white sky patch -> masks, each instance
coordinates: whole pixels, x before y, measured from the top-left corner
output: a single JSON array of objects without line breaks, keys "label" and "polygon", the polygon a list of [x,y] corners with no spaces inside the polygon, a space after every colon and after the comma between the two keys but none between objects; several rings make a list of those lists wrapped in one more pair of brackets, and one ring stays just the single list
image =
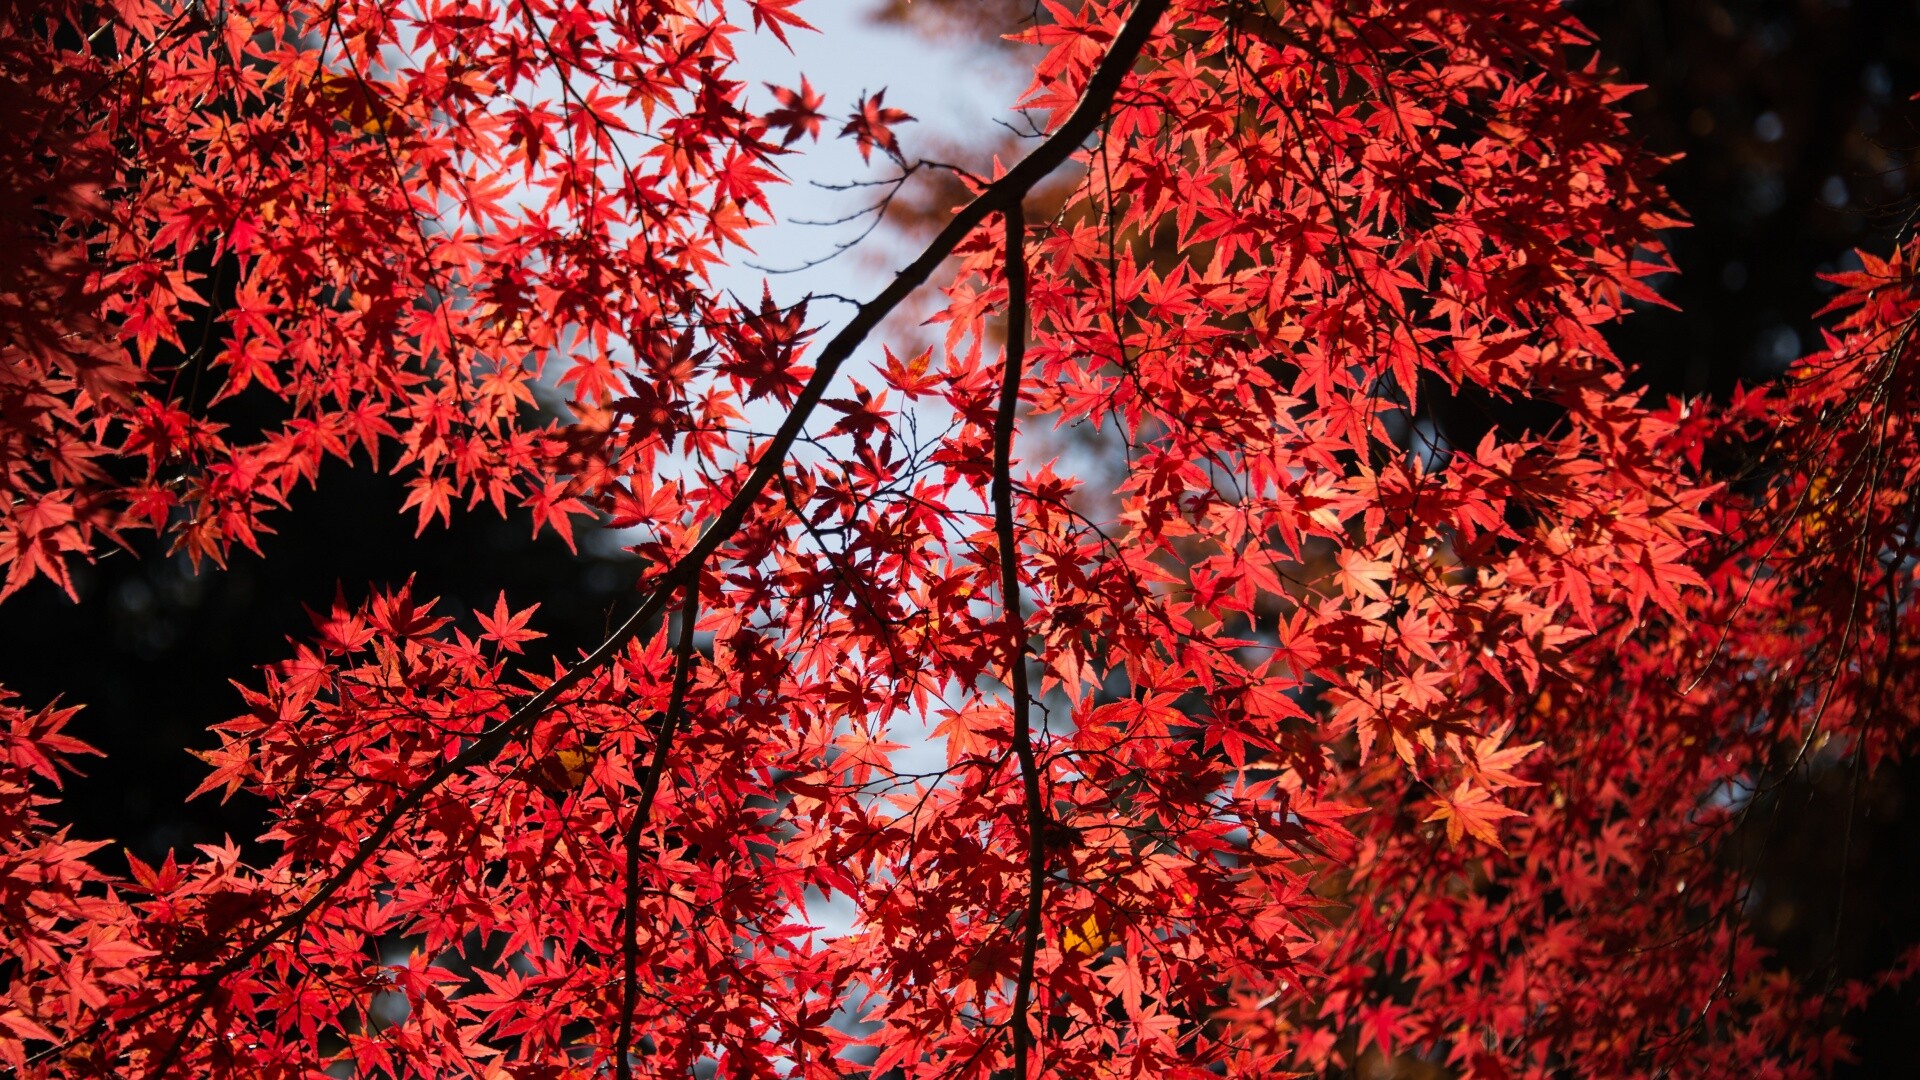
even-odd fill
[{"label": "white sky patch", "polygon": [[[863,163],[853,140],[838,138],[839,128],[864,95],[885,90],[887,106],[903,109],[917,119],[895,130],[908,160],[915,160],[917,148],[934,143],[989,144],[997,121],[1006,121],[1030,74],[992,54],[987,43],[936,42],[899,27],[875,24],[872,3],[823,0],[795,9],[820,32],[788,31],[792,53],[769,32],[746,33],[735,39],[739,59],[734,76],[749,82],[748,107],[764,113],[778,106],[764,83],[797,89],[803,75],[825,99],[820,143],[803,138],[793,145],[798,152],[777,160],[792,182],[768,191],[777,222],[748,234],[756,253],[746,261],[774,269],[797,267],[821,258],[868,227],[866,218],[831,227],[801,223],[843,218],[873,203],[885,189],[833,191],[818,187],[895,176],[898,168],[876,151],[871,163]],[[874,263],[872,248],[882,249],[896,268],[914,255],[879,229],[860,247],[800,273],[767,275],[734,258],[716,278],[717,286],[757,300],[763,280],[770,281],[777,302],[791,303],[810,293],[835,293],[863,301],[881,288],[891,274]],[[820,306],[817,314],[836,327],[849,314],[843,304]],[[986,162],[956,162],[970,168],[985,168]]]}]

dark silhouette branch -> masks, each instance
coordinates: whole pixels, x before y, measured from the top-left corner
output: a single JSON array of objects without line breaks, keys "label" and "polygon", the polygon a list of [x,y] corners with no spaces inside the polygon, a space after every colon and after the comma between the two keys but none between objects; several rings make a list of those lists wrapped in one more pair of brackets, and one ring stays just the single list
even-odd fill
[{"label": "dark silhouette branch", "polygon": [[1012,748],[1019,765],[1027,830],[1027,875],[1021,956],[1011,1015],[1015,1079],[1026,1080],[1033,1036],[1027,1018],[1032,995],[1043,908],[1046,861],[1047,816],[1031,734],[1031,698],[1027,674],[1027,637],[1021,605],[1011,462],[1012,443],[1020,395],[1028,321],[1023,208],[1017,200],[1005,210],[1005,273],[1008,289],[1008,322],[1004,370],[994,429],[992,499],[994,505],[1003,612],[1008,637],[1006,681],[1012,693]]},{"label": "dark silhouette branch", "polygon": [[677,730],[682,721],[691,676],[695,625],[699,609],[699,583],[697,577],[686,585],[669,702],[657,734],[650,763],[639,779],[638,801],[624,837],[626,889],[622,919],[623,984],[621,1014],[613,1055],[618,1080],[631,1080],[632,1072],[629,1056],[637,998],[639,852],[642,835],[650,820],[651,812]]},{"label": "dark silhouette branch", "polygon": [[[613,634],[504,719],[484,730],[459,754],[432,769],[380,816],[359,842],[357,850],[322,880],[304,902],[181,990],[121,1021],[130,1026],[189,1000],[194,1002],[177,1027],[176,1047],[189,1036],[222,981],[299,928],[358,875],[430,794],[449,778],[492,761],[511,740],[531,730],[570,691],[600,669],[658,619],[675,593],[696,580],[703,565],[739,531],[763,491],[777,474],[843,364],[874,329],[922,285],[972,231],[995,215],[1013,210],[1033,187],[1060,167],[1096,131],[1170,0],[1140,0],[1088,81],[1077,107],[1054,133],[1000,178],[986,185],[886,287],[861,307],[821,350],[814,373],[795,398],[784,422],[762,448],[753,469],[736,493],[677,560],[654,579],[651,592]],[[80,1034],[29,1059],[30,1064],[63,1054],[68,1048],[98,1036],[108,1024],[101,1017]],[[162,1058],[152,1076],[164,1074],[178,1050]]]}]

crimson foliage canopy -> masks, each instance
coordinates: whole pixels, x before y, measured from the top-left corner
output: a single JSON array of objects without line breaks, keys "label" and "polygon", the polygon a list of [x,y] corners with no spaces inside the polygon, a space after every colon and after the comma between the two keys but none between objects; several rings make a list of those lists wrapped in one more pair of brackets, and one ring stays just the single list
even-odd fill
[{"label": "crimson foliage canopy", "polygon": [[[88,747],[62,731],[83,701],[0,700],[0,1067],[18,1076],[1268,1076],[1388,1063],[1465,1077],[1818,1075],[1847,1054],[1843,1017],[1916,968],[1909,954],[1865,982],[1805,984],[1772,963],[1741,916],[1749,887],[1722,843],[1786,773],[1892,762],[1915,741],[1916,288],[1906,250],[1838,277],[1827,339],[1778,381],[1716,400],[1647,400],[1602,335],[1668,268],[1659,235],[1679,224],[1587,32],[1548,0],[1045,0],[1024,29],[1035,137],[987,176],[918,161],[900,108],[760,83],[735,60],[741,34],[811,34],[799,0],[106,0],[5,6],[0,293],[0,596],[119,548],[173,547],[206,564],[247,557],[329,458],[398,472],[421,529],[466,512],[529,511],[537,530],[615,529],[647,567],[625,622],[603,642],[561,642],[561,664],[525,663],[540,596],[512,596],[466,621],[404,586],[330,604],[278,665],[237,676],[240,715],[211,724],[203,794],[258,793],[271,809],[258,860],[217,845],[148,865],[61,828],[57,788]],[[714,283],[768,221],[787,158],[839,133],[885,181],[955,173],[969,197],[927,247],[854,312],[737,299]],[[1431,401],[1472,398],[1502,420],[1475,442],[1434,423]],[[888,314],[934,295],[931,346],[889,340]]]}]

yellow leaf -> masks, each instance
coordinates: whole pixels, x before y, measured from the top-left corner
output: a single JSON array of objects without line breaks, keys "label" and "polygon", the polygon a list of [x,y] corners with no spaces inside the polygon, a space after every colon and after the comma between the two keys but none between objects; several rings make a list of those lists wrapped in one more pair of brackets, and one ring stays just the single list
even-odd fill
[{"label": "yellow leaf", "polygon": [[1466,834],[1504,851],[1494,824],[1501,819],[1525,815],[1493,800],[1490,792],[1463,781],[1451,795],[1436,800],[1436,808],[1425,818],[1425,822],[1444,821],[1449,844],[1458,845]]},{"label": "yellow leaf", "polygon": [[1097,956],[1114,943],[1119,936],[1110,912],[1103,905],[1088,914],[1077,923],[1070,922],[1063,935],[1061,947],[1065,955],[1086,958]]},{"label": "yellow leaf", "polygon": [[408,130],[408,124],[392,106],[378,84],[347,73],[329,72],[319,79],[319,93],[338,111],[340,119],[350,127],[371,135]]},{"label": "yellow leaf", "polygon": [[584,784],[598,758],[598,752],[590,747],[576,750],[560,750],[549,753],[538,761],[533,771],[533,780],[544,790],[557,795],[577,790]]}]

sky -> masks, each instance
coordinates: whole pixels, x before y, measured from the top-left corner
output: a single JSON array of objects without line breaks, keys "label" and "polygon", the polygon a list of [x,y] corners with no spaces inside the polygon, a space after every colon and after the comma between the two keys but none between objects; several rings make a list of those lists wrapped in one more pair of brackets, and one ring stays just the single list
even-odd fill
[{"label": "sky", "polygon": [[[977,135],[1012,117],[1011,109],[1030,76],[995,51],[957,41],[932,42],[904,28],[876,24],[869,16],[876,5],[868,0],[824,0],[798,9],[820,32],[788,32],[791,51],[769,32],[745,33],[735,40],[740,55],[735,76],[750,81],[749,107],[764,112],[777,106],[765,83],[797,88],[803,74],[827,100],[821,109],[829,115],[818,147],[803,140],[795,146],[805,150],[781,161],[792,182],[769,193],[779,223],[749,234],[756,251],[746,262],[772,269],[796,267],[831,253],[835,244],[858,236],[866,219],[831,227],[802,223],[840,219],[874,202],[876,190],[832,191],[817,186],[883,178],[898,171],[878,153],[871,164],[863,163],[852,140],[835,139],[840,121],[865,94],[885,90],[887,106],[904,109],[917,120],[896,130],[910,161],[918,147],[957,142],[986,142]],[[802,273],[768,275],[741,262],[730,266],[717,284],[744,296],[758,297],[763,280],[771,283],[776,300],[792,302],[809,293],[835,293],[864,300],[885,284],[888,266],[903,265],[914,252],[876,231],[867,244]],[[818,312],[833,322],[846,317],[828,307]],[[984,169],[986,162],[964,162]]]},{"label": "sky", "polygon": [[[764,82],[796,88],[803,74],[827,101],[821,108],[829,117],[818,146],[802,140],[803,152],[782,160],[793,183],[769,192],[778,223],[748,234],[756,253],[744,262],[733,261],[716,283],[746,299],[756,299],[765,281],[777,302],[790,304],[809,294],[833,293],[863,301],[880,290],[895,269],[910,260],[918,248],[879,228],[852,250],[798,273],[769,274],[755,268],[794,268],[832,253],[835,245],[857,237],[870,222],[864,218],[833,227],[803,222],[839,220],[874,202],[877,190],[836,191],[821,187],[895,175],[898,169],[876,152],[871,165],[862,162],[852,139],[835,139],[840,121],[864,95],[885,89],[887,106],[903,109],[917,119],[895,131],[909,160],[926,145],[988,144],[996,120],[1006,120],[1031,74],[1006,61],[1004,53],[959,42],[931,42],[907,29],[876,24],[869,16],[875,5],[864,0],[825,0],[799,9],[820,33],[790,33],[791,52],[768,32],[740,36],[736,77],[752,80],[749,107],[763,112],[777,107]],[[947,764],[944,740],[931,737],[934,717],[921,726],[908,717],[894,717],[886,737],[905,746],[893,755],[894,767],[903,773],[939,770]],[[809,905],[808,915],[825,936],[843,933],[852,928],[854,910],[843,898]],[[830,303],[811,306],[808,321],[824,324],[814,341],[821,342],[853,311],[848,305]],[[880,354],[881,341],[869,340],[841,378],[858,378]],[[757,426],[771,427],[778,419],[754,417]],[[982,171],[990,161],[958,163]]]}]

